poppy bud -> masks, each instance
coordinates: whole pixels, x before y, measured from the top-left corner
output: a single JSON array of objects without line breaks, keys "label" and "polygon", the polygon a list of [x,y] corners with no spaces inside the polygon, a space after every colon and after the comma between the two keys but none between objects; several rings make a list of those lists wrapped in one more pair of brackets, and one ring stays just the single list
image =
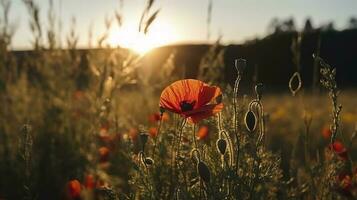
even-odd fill
[{"label": "poppy bud", "polygon": [[150,166],[151,165],[155,164],[154,163],[154,160],[150,157],[146,157],[144,160],[145,164]]},{"label": "poppy bud", "polygon": [[209,183],[210,181],[210,173],[209,169],[205,163],[200,161],[199,163],[198,161],[197,167],[197,171],[200,177],[205,183]]},{"label": "poppy bud", "polygon": [[224,155],[226,151],[227,144],[226,140],[225,140],[221,138],[217,140],[216,145],[218,150],[220,154]]},{"label": "poppy bud", "polygon": [[293,95],[294,96],[300,89],[302,85],[302,82],[301,77],[299,72],[295,72],[292,76],[289,81],[289,88],[291,92]]},{"label": "poppy bud", "polygon": [[238,72],[239,73],[243,72],[246,67],[246,60],[241,58],[237,59],[235,61],[235,67]]},{"label": "poppy bud", "polygon": [[163,114],[165,112],[165,108],[161,107],[160,108],[160,114]]},{"label": "poppy bud", "polygon": [[262,83],[258,83],[255,87],[255,91],[258,98],[259,99],[261,99],[262,93],[263,95],[264,85]]},{"label": "poppy bud", "polygon": [[255,130],[256,126],[256,122],[257,120],[255,114],[251,111],[250,110],[246,113],[245,118],[245,123],[246,127],[249,132],[253,132]]}]

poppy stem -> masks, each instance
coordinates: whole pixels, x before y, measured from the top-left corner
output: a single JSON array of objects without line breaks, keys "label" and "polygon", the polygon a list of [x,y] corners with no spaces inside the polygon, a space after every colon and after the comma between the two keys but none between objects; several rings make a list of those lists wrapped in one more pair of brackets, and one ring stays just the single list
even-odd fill
[{"label": "poppy stem", "polygon": [[237,104],[238,92],[239,84],[241,80],[241,76],[239,70],[238,72],[237,79],[236,79],[234,87],[233,98],[234,116],[234,132],[236,139],[236,148],[237,154],[236,152],[235,169],[236,173],[238,169],[239,156],[240,150],[240,145],[239,136],[238,132],[239,128],[237,108],[238,105]]},{"label": "poppy stem", "polygon": [[152,155],[153,153],[153,159],[155,160],[156,151],[157,147],[157,141],[159,136],[160,138],[160,132],[162,123],[163,111],[160,115],[160,118],[157,131],[157,135],[154,139],[154,145]]},{"label": "poppy stem", "polygon": [[[177,175],[178,177],[178,172],[176,175],[176,171],[179,170],[177,161],[179,157],[181,145],[180,146],[182,135],[183,129],[186,123],[186,119],[182,119],[181,123],[180,121],[181,127],[179,133],[179,138],[178,136],[177,142],[174,139],[172,144],[173,148],[172,152],[171,169],[172,173],[171,180],[171,186],[173,186],[174,179],[175,180],[178,180],[176,176]],[[176,150],[175,152],[175,148],[176,146]],[[176,151],[176,156],[175,154]],[[175,141],[176,143],[175,145]],[[176,129],[177,131],[177,128]],[[175,179],[174,178],[175,176]]]},{"label": "poppy stem", "polygon": [[185,126],[187,120],[186,119],[182,119],[184,120],[182,121],[180,130],[179,135],[177,149],[177,153],[176,158],[178,158],[180,154],[181,144],[183,130]]},{"label": "poppy stem", "polygon": [[196,131],[196,126],[194,123],[193,128],[193,139],[192,137],[193,140],[194,148],[197,149],[197,143],[195,135]]}]

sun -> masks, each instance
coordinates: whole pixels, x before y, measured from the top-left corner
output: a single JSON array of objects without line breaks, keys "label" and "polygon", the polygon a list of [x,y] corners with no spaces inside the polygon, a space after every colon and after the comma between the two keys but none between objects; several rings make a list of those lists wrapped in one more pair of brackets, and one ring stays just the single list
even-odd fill
[{"label": "sun", "polygon": [[146,35],[138,32],[138,28],[137,23],[129,23],[125,24],[121,27],[115,27],[111,29],[108,39],[110,46],[115,47],[119,46],[131,49],[136,52],[142,55],[154,48],[168,44],[176,41],[177,37],[173,28],[167,23],[161,21],[157,23],[155,21],[150,28],[148,33]]}]

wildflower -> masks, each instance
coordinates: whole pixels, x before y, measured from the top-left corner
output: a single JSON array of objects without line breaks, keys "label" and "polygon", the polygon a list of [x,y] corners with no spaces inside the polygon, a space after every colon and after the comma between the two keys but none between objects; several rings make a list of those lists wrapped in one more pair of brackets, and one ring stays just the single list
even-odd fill
[{"label": "wildflower", "polygon": [[153,123],[160,121],[161,117],[160,113],[154,113],[149,116],[149,121]]},{"label": "wildflower", "polygon": [[155,138],[158,134],[158,129],[155,127],[151,127],[149,130],[149,135],[153,138]]},{"label": "wildflower", "polygon": [[344,195],[350,196],[351,195],[352,183],[352,179],[350,174],[342,173],[337,176],[337,186],[338,192],[339,192]]},{"label": "wildflower", "polygon": [[169,114],[167,113],[163,113],[162,116],[162,121],[168,121],[170,118]]},{"label": "wildflower", "polygon": [[323,137],[324,138],[328,140],[329,138],[330,140],[330,138],[332,134],[332,133],[329,127],[327,126],[325,126],[322,130],[321,132]]},{"label": "wildflower", "polygon": [[129,131],[129,137],[132,141],[136,141],[138,137],[138,130],[134,128],[131,128]]},{"label": "wildflower", "polygon": [[209,135],[209,130],[207,126],[201,126],[198,131],[197,134],[197,136],[198,140],[202,140],[206,139]]},{"label": "wildflower", "polygon": [[80,197],[81,189],[81,185],[79,181],[75,179],[68,182],[68,193],[71,199],[78,199]]},{"label": "wildflower", "polygon": [[98,151],[99,151],[99,157],[100,157],[99,159],[101,163],[106,162],[108,161],[110,152],[109,148],[105,147],[100,147]]},{"label": "wildflower", "polygon": [[168,121],[169,119],[169,115],[167,113],[163,113],[161,117],[161,114],[159,113],[154,113],[150,115],[149,118],[149,122],[154,123],[156,123],[160,121],[160,120],[164,121]]},{"label": "wildflower", "polygon": [[84,184],[85,188],[90,189],[94,189],[96,184],[94,179],[93,175],[90,174],[85,176],[85,180]]},{"label": "wildflower", "polygon": [[337,154],[342,160],[346,160],[348,159],[348,155],[346,147],[339,141],[335,141],[332,145],[329,146],[331,150]]},{"label": "wildflower", "polygon": [[209,117],[219,112],[223,109],[223,105],[221,102],[221,98],[222,94],[220,88],[215,86],[210,86],[203,82],[198,80],[190,79],[186,79],[184,80],[180,80],[173,83],[164,89],[161,95],[159,104],[161,108],[177,113],[184,117],[189,119],[190,122],[196,123],[201,120]]},{"label": "wildflower", "polygon": [[108,132],[108,130],[104,128],[102,128],[99,130],[99,134],[98,136],[101,141],[108,143],[112,140],[112,138]]}]

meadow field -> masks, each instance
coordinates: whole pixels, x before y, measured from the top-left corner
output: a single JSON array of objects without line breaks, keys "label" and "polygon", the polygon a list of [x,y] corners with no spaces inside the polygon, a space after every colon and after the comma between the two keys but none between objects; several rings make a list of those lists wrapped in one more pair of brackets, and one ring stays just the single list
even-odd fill
[{"label": "meadow field", "polygon": [[[8,12],[7,2],[3,0],[0,39],[0,200],[25,199],[178,199],[357,199],[357,148],[356,144],[357,126],[357,88],[351,87],[340,88],[335,78],[339,71],[317,52],[313,59],[317,71],[318,85],[314,88],[306,86],[300,72],[299,41],[300,33],[294,34],[291,48],[296,71],[283,79],[289,80],[277,90],[263,82],[246,80],[249,60],[238,53],[233,62],[225,64],[222,60],[223,51],[217,50],[217,44],[211,44],[199,63],[196,77],[187,76],[179,66],[175,66],[175,53],[169,54],[160,66],[152,67],[147,57],[127,49],[106,45],[106,38],[98,38],[98,48],[80,50],[77,46],[78,37],[74,27],[68,35],[66,44],[57,43],[55,39],[57,33],[49,27],[45,36],[37,17],[39,7],[33,1],[23,0],[29,11],[32,27],[33,41],[31,50],[15,51],[11,48],[12,33],[6,17]],[[142,26],[145,33],[154,19],[149,19]],[[235,81],[227,80],[222,71],[228,71]],[[250,83],[240,86],[241,79]],[[148,5],[145,16],[152,11]]]}]

